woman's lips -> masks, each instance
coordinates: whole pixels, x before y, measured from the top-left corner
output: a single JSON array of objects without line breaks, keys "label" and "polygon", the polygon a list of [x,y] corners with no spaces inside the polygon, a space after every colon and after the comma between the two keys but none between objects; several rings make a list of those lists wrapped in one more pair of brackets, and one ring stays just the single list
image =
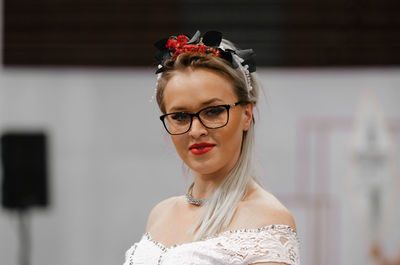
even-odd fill
[{"label": "woman's lips", "polygon": [[214,148],[215,146],[215,144],[209,143],[198,143],[190,146],[189,149],[193,154],[198,155],[204,154],[208,152]]}]

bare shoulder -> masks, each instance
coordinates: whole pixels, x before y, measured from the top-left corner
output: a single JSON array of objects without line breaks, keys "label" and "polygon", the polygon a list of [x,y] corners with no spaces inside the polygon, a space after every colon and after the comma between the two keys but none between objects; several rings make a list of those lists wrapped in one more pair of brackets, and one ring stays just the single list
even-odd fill
[{"label": "bare shoulder", "polygon": [[246,197],[238,206],[237,212],[233,222],[235,227],[257,228],[274,224],[280,224],[289,226],[296,230],[295,220],[290,212],[274,195],[260,187],[258,184],[253,184]]},{"label": "bare shoulder", "polygon": [[181,199],[181,196],[176,196],[164,200],[155,205],[149,214],[146,226],[146,231],[149,231],[151,228],[156,222],[158,220],[164,219],[164,218],[167,214],[171,212],[171,211],[177,204]]}]

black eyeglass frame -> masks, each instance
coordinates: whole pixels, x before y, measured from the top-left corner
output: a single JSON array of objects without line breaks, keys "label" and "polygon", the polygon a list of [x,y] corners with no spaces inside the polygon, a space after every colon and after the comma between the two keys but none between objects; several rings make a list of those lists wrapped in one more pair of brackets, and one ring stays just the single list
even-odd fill
[{"label": "black eyeglass frame", "polygon": [[[198,119],[205,128],[212,129],[216,129],[224,127],[228,124],[229,120],[229,111],[231,107],[234,107],[241,104],[244,104],[245,102],[238,101],[238,102],[231,104],[226,104],[211,106],[204,108],[195,113],[184,112],[178,112],[168,113],[164,114],[159,117],[163,124],[167,132],[171,135],[181,135],[187,133],[191,128],[193,122],[193,118],[197,116]],[[205,125],[200,117],[199,113],[209,108],[213,108],[214,107],[225,107],[227,112],[227,119],[226,123],[220,126],[216,127],[209,127]],[[188,128],[185,132],[179,133],[172,133],[168,130],[167,126],[164,121],[165,117],[169,115],[177,114],[178,113],[184,113],[190,116],[190,124]]]}]

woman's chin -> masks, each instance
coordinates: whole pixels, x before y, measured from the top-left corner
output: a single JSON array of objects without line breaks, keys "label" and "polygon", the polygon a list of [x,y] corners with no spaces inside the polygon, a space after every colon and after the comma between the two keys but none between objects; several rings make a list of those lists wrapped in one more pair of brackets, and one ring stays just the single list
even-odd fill
[{"label": "woman's chin", "polygon": [[202,167],[203,168],[194,167],[192,168],[191,168],[193,172],[199,175],[211,175],[217,172],[217,170],[213,170],[212,168],[208,168]]},{"label": "woman's chin", "polygon": [[214,161],[209,161],[201,163],[193,163],[187,164],[192,171],[196,174],[199,175],[208,176],[212,177],[213,176],[225,175],[229,172],[228,168],[232,168],[228,165],[221,166],[221,163],[218,163]]},{"label": "woman's chin", "polygon": [[204,175],[211,175],[217,172],[219,168],[214,164],[216,163],[207,163],[201,162],[203,163],[193,163],[187,164],[192,171],[197,174]]}]

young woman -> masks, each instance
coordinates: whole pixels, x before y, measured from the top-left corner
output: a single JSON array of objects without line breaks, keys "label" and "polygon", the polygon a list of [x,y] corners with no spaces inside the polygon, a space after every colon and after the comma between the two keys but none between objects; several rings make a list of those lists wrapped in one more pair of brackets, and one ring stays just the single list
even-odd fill
[{"label": "young woman", "polygon": [[180,157],[191,170],[194,180],[186,195],[167,199],[156,205],[149,215],[146,232],[140,241],[132,246],[126,253],[125,265],[142,264],[152,265],[159,264],[167,265],[192,264],[210,265],[215,264],[300,264],[298,242],[294,220],[288,210],[271,194],[260,187],[255,178],[254,139],[254,126],[253,109],[257,101],[259,87],[253,73],[255,69],[253,50],[238,50],[229,42],[223,39],[220,32],[210,31],[201,36],[199,31],[190,39],[183,35],[162,40],[155,45],[161,50],[156,57],[159,61],[158,78],[156,96],[159,107],[163,114],[160,118]]}]

